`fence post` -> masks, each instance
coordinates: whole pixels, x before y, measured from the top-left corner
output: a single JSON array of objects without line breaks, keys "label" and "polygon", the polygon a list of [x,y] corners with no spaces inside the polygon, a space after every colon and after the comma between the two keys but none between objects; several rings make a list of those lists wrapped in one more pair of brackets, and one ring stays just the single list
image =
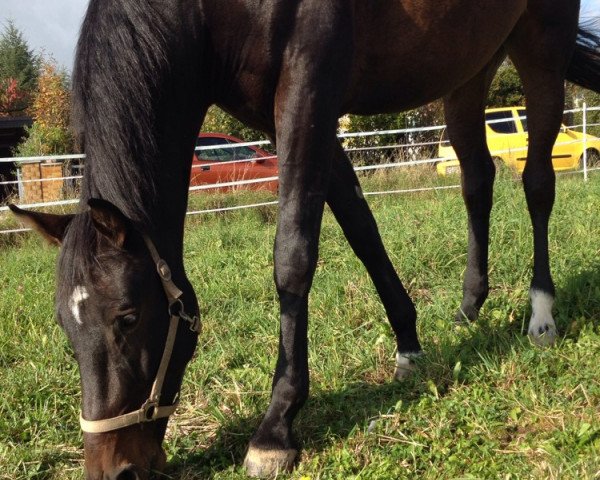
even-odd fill
[{"label": "fence post", "polygon": [[24,202],[25,193],[24,192],[24,187],[21,168],[17,166],[16,170],[16,174],[18,183],[18,194],[19,200],[20,202]]},{"label": "fence post", "polygon": [[582,154],[583,158],[583,163],[584,181],[588,181],[587,160],[587,104],[584,99],[582,106],[583,122],[582,121],[583,127],[583,150]]}]

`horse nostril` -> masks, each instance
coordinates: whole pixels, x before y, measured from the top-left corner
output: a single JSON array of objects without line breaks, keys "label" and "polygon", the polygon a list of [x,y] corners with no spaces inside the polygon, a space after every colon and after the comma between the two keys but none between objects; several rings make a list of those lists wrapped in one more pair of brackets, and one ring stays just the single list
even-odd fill
[{"label": "horse nostril", "polygon": [[114,476],[114,480],[139,480],[140,478],[137,472],[135,465],[130,464],[120,468],[116,471]]}]

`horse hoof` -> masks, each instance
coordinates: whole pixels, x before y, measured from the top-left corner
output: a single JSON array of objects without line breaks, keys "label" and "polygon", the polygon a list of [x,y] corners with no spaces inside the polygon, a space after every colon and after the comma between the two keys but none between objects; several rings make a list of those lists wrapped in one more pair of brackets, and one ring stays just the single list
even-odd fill
[{"label": "horse hoof", "polygon": [[478,310],[473,306],[465,307],[461,306],[455,315],[455,323],[460,324],[458,325],[464,324],[468,322],[475,322],[478,318],[479,314]]},{"label": "horse hoof", "polygon": [[548,323],[543,325],[535,326],[534,328],[530,327],[528,334],[531,342],[535,345],[542,347],[550,347],[554,345],[557,335],[556,329],[553,323],[552,324]]},{"label": "horse hoof", "polygon": [[280,473],[285,472],[290,472],[293,468],[295,460],[299,452],[295,449],[277,450],[264,450],[250,446],[247,453],[243,464],[247,471],[248,476],[254,477],[265,478],[274,477]]},{"label": "horse hoof", "polygon": [[404,380],[413,374],[416,369],[415,358],[422,356],[422,352],[418,352],[402,353],[398,352],[396,356],[396,362],[395,379],[399,381]]}]

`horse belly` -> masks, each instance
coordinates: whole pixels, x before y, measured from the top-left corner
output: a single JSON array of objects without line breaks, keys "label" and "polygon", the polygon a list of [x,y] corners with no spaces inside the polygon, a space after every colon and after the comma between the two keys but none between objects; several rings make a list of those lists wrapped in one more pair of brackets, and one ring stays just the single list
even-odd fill
[{"label": "horse belly", "polygon": [[416,0],[372,1],[356,0],[354,4],[354,58],[352,75],[344,106],[344,112],[368,114],[398,111],[414,108],[446,95],[476,75],[502,46],[527,6],[527,0],[490,0],[483,2],[476,0]]}]

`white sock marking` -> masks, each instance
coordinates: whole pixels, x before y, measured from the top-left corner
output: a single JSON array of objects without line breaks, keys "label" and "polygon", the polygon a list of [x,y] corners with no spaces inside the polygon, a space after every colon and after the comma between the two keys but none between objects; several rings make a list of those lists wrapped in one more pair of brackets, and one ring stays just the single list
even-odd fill
[{"label": "white sock marking", "polygon": [[81,319],[80,312],[80,304],[84,301],[89,298],[89,294],[84,286],[76,286],[73,292],[69,301],[69,307],[74,318],[77,323],[81,325],[83,323]]},{"label": "white sock marking", "polygon": [[554,296],[540,290],[530,289],[530,297],[532,305],[532,314],[529,325],[528,333],[536,339],[538,344],[542,337],[547,337],[540,343],[549,344],[553,343],[556,332],[555,323],[552,314],[552,309],[554,301]]},{"label": "white sock marking", "polygon": [[409,376],[412,372],[416,370],[416,365],[414,361],[415,358],[419,357],[422,353],[408,353],[402,354],[399,352],[397,352],[396,357],[396,367],[395,376],[397,380],[402,380]]},{"label": "white sock marking", "polygon": [[396,363],[397,367],[401,368],[410,369],[410,367],[413,363],[410,356],[400,354],[400,352],[397,352],[396,357]]}]

